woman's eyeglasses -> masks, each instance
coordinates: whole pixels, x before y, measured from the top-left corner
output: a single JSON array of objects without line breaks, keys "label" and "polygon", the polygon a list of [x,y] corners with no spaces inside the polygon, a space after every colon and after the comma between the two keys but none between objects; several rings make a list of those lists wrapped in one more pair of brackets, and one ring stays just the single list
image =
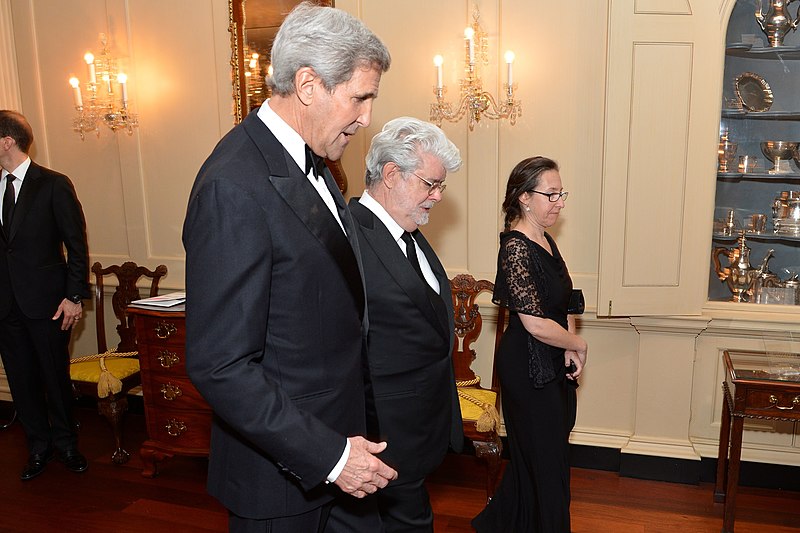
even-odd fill
[{"label": "woman's eyeglasses", "polygon": [[530,192],[542,195],[548,197],[549,202],[556,202],[560,199],[566,200],[569,194],[567,191],[555,192],[549,193],[532,190],[528,192]]}]

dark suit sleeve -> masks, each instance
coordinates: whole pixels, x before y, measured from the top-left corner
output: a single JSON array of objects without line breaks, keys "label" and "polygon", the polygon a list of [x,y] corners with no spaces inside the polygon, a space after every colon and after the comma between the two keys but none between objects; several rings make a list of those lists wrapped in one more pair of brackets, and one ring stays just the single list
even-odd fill
[{"label": "dark suit sleeve", "polygon": [[263,358],[275,356],[266,352],[270,305],[286,305],[286,302],[271,302],[271,288],[274,265],[270,227],[262,205],[230,180],[207,180],[193,192],[184,227],[183,239],[186,251],[187,323],[187,372],[195,385],[219,417],[242,438],[267,454],[272,461],[294,474],[304,488],[308,489],[323,482],[344,451],[345,438],[312,415],[297,408],[275,377],[266,373]]},{"label": "dark suit sleeve", "polygon": [[59,234],[67,252],[67,275],[64,298],[79,294],[82,298],[87,299],[91,297],[88,282],[88,252],[85,221],[81,205],[71,182],[66,176],[59,176],[53,186],[53,207]]}]

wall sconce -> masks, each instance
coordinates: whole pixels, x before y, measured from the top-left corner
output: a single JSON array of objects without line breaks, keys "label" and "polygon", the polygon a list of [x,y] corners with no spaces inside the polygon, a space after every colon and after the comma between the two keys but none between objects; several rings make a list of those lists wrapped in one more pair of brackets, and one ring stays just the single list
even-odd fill
[{"label": "wall sconce", "polygon": [[101,33],[99,37],[102,45],[101,54],[97,57],[89,51],[83,56],[88,69],[88,80],[85,85],[87,97],[85,102],[79,79],[73,76],[68,80],[73,89],[73,98],[77,116],[73,121],[73,130],[78,133],[83,141],[85,133],[94,132],[100,137],[99,123],[104,124],[114,132],[118,129],[125,128],[130,136],[133,132],[133,128],[138,127],[138,119],[136,115],[129,112],[127,88],[128,76],[118,70],[117,60],[108,52],[106,35]]},{"label": "wall sconce", "polygon": [[483,117],[491,119],[509,119],[510,124],[514,125],[517,119],[522,113],[521,102],[514,99],[513,64],[515,57],[513,52],[509,50],[504,54],[507,67],[507,83],[503,83],[504,97],[499,106],[490,93],[483,91],[480,70],[480,65],[488,65],[488,42],[486,34],[479,25],[479,13],[476,7],[473,12],[473,24],[464,30],[465,53],[464,66],[466,78],[460,80],[460,100],[454,112],[452,105],[444,100],[446,89],[442,81],[442,71],[443,57],[439,55],[434,56],[434,65],[436,69],[436,84],[434,88],[436,102],[431,104],[430,120],[440,126],[443,119],[453,122],[460,120],[467,113],[469,117],[469,129],[473,130],[475,125]]}]

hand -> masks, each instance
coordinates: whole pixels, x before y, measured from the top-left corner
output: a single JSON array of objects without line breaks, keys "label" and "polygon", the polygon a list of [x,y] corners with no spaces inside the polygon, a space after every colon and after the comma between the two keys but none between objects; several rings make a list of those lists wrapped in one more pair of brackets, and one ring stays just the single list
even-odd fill
[{"label": "hand", "polygon": [[56,320],[63,315],[63,318],[61,326],[61,330],[67,330],[75,326],[81,318],[83,306],[79,303],[76,304],[65,298],[60,304],[55,314],[52,318],[52,320]]},{"label": "hand", "polygon": [[574,363],[575,371],[567,374],[567,379],[575,380],[580,376],[585,365],[587,356],[587,351],[581,351],[565,350],[565,366],[569,368],[571,363]]},{"label": "hand", "polygon": [[397,478],[397,472],[374,456],[387,448],[387,442],[375,443],[367,440],[362,437],[349,437],[349,441],[351,446],[349,455],[344,468],[334,483],[343,491],[357,498],[362,498],[369,494],[375,493],[379,489],[385,487],[389,481]]}]

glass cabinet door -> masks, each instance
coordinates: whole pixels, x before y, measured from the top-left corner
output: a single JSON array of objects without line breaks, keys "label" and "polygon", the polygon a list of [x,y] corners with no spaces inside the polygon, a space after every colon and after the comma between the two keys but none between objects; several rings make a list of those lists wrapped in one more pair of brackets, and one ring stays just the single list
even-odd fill
[{"label": "glass cabinet door", "polygon": [[[739,0],[733,10],[727,30],[714,221],[708,295],[708,300],[791,305],[800,304],[800,168],[800,46],[800,36],[783,23],[773,0]],[[792,3],[783,15],[791,21],[797,17],[798,4]],[[755,13],[758,5],[763,6],[761,25]],[[774,36],[771,44],[767,34]]]}]

